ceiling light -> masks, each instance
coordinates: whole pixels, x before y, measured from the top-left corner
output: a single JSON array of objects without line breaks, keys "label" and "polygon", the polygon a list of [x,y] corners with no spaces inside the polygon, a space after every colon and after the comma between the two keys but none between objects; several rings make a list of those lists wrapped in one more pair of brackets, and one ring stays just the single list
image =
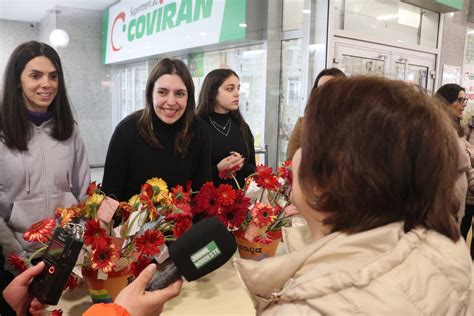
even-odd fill
[{"label": "ceiling light", "polygon": [[311,12],[311,10],[305,9],[301,11],[303,12],[301,13],[306,14],[310,14]]},{"label": "ceiling light", "polygon": [[248,27],[247,26],[247,24],[245,23],[241,23],[240,22],[239,27],[244,28]]},{"label": "ceiling light", "polygon": [[61,29],[56,29],[52,31],[51,32],[49,36],[49,41],[52,46],[56,48],[61,47],[65,47],[68,45],[69,41],[69,37],[66,31],[65,31]]},{"label": "ceiling light", "polygon": [[389,20],[396,19],[398,18],[398,14],[393,14],[391,15],[387,15],[377,16],[376,19],[379,20]]}]

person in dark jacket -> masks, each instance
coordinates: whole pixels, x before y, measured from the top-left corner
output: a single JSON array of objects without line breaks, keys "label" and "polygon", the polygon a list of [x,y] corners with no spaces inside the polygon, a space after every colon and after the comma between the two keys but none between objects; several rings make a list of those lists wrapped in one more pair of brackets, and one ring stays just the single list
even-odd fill
[{"label": "person in dark jacket", "polygon": [[126,201],[132,196],[140,192],[141,185],[151,178],[155,177],[162,178],[167,184],[169,188],[179,185],[186,187],[190,181],[194,191],[199,190],[203,183],[211,179],[210,144],[209,128],[203,121],[195,117],[194,86],[191,75],[186,65],[180,60],[167,58],[160,61],[150,73],[146,86],[146,103],[144,109],[131,114],[119,123],[111,138],[106,158],[102,186],[103,191],[121,201]]},{"label": "person in dark jacket", "polygon": [[223,183],[227,183],[236,187],[238,185],[231,179],[222,179],[218,174],[228,170],[236,170],[236,178],[240,186],[243,187],[246,177],[253,173],[256,167],[254,144],[254,138],[248,125],[245,121],[239,110],[240,81],[238,75],[233,71],[229,69],[217,69],[210,72],[205,78],[200,92],[197,113],[198,116],[209,125],[211,135],[212,151],[212,178],[215,185]]}]

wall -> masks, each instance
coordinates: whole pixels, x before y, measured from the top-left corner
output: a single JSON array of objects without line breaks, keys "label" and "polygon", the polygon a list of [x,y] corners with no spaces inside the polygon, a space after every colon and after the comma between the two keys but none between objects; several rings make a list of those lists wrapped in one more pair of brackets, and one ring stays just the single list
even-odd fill
[{"label": "wall", "polygon": [[69,36],[69,45],[65,48],[58,48],[65,72],[66,84],[69,96],[74,109],[74,113],[83,139],[87,149],[90,164],[100,164],[104,163],[109,140],[112,132],[111,116],[112,110],[110,83],[111,67],[102,64],[102,11],[88,10],[59,7],[56,16],[56,27],[65,30]]},{"label": "wall", "polygon": [[0,20],[0,87],[0,91],[3,84],[3,77],[6,65],[8,61],[10,55],[15,48],[21,43],[31,40],[37,40],[39,32],[38,29],[38,25],[34,23],[22,22],[6,20]]},{"label": "wall", "polygon": [[469,0],[465,0],[465,10],[452,13],[448,13],[444,14],[444,20],[442,34],[442,38],[440,54],[440,64],[439,75],[442,76],[441,72],[444,64],[460,67],[462,67],[464,58],[464,51],[466,35],[467,17],[469,4]]}]

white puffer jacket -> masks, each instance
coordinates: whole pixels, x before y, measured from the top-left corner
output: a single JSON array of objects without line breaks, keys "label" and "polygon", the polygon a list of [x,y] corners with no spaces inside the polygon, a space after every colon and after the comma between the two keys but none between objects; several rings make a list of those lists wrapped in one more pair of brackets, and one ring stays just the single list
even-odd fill
[{"label": "white puffer jacket", "polygon": [[474,300],[472,262],[462,237],[456,244],[446,237],[435,232],[420,228],[404,234],[401,223],[393,223],[388,225],[357,234],[334,233],[306,246],[303,242],[310,237],[306,226],[288,230],[284,234],[288,248],[293,251],[289,254],[267,259],[259,262],[236,258],[234,263],[254,303],[258,315],[435,315],[452,316],[474,315],[473,305]]}]

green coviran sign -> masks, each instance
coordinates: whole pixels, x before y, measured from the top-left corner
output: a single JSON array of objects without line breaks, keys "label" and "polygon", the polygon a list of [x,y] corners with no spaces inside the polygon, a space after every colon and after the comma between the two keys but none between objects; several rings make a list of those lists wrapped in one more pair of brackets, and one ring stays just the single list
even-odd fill
[{"label": "green coviran sign", "polygon": [[463,10],[464,8],[464,0],[435,0],[435,2],[443,5],[451,7],[458,10]]},{"label": "green coviran sign", "polygon": [[128,3],[124,2],[119,3],[104,12],[103,35],[103,60],[105,64],[127,60],[162,53],[245,38],[245,29],[242,25],[246,23],[246,0],[148,0],[150,1]]}]

